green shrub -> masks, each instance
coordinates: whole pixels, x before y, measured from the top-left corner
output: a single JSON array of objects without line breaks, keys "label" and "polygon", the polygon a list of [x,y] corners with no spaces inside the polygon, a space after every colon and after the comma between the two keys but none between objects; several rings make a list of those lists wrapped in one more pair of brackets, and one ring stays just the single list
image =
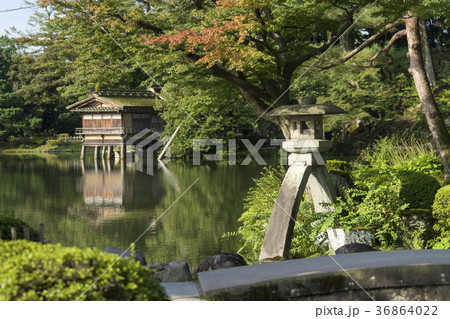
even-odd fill
[{"label": "green shrub", "polygon": [[422,209],[430,211],[435,194],[439,187],[439,182],[433,177],[423,173],[396,169],[389,167],[370,167],[366,165],[356,164],[353,171],[356,188],[348,194],[345,203],[339,204],[344,206],[342,211],[350,214],[340,221],[348,227],[370,227],[375,230],[375,234],[381,249],[389,249],[400,247],[411,249],[420,249],[428,245],[427,241],[434,236],[431,224],[424,229],[408,223],[408,210]]},{"label": "green shrub", "polygon": [[437,220],[437,224],[442,228],[442,230],[450,231],[450,184],[441,188],[437,191],[433,205],[432,210],[433,217]]},{"label": "green shrub", "polygon": [[400,180],[402,184],[400,192],[400,197],[408,204],[410,209],[431,209],[436,193],[440,187],[440,185],[437,179],[424,173],[411,171],[400,170],[396,170],[395,174]]},{"label": "green shrub", "polygon": [[440,185],[437,179],[424,173],[401,170],[387,167],[383,168],[374,168],[364,165],[356,165],[354,170],[352,172],[354,182],[357,188],[368,189],[365,183],[369,181],[369,185],[389,185],[394,177],[400,180],[400,196],[403,201],[408,204],[410,209],[431,209],[435,195],[440,186]]},{"label": "green shrub", "polygon": [[96,249],[65,248],[58,245],[45,245],[21,240],[19,241],[0,241],[0,296],[0,300],[138,300],[166,300],[167,296],[162,288],[156,281],[149,270],[137,262],[126,259],[122,259],[113,254],[103,253]]},{"label": "green shrub", "polygon": [[[8,215],[0,214],[0,224],[1,240],[11,240],[11,228],[14,227],[16,228],[17,236],[18,239],[24,239],[23,230],[23,226],[29,226],[28,224],[21,220],[17,218]],[[38,241],[38,231],[31,227],[29,232],[30,236],[30,240],[34,241]]]},{"label": "green shrub", "polygon": [[448,185],[441,188],[437,191],[433,205],[433,214],[435,218],[441,222],[446,224],[450,226],[450,185]]},{"label": "green shrub", "polygon": [[431,157],[425,155],[414,159],[406,160],[398,164],[394,167],[398,169],[403,170],[418,172],[424,173],[429,175],[434,174],[438,174],[443,172],[443,168],[442,163],[439,157]]},{"label": "green shrub", "polygon": [[42,145],[46,143],[47,142],[43,139],[45,138],[39,137],[32,137],[30,140],[30,144],[40,146],[38,145]]},{"label": "green shrub", "polygon": [[434,240],[430,241],[429,246],[434,249],[450,249],[450,184],[439,189],[436,194],[432,212],[433,216],[436,220],[436,222],[433,227],[433,228],[437,235]]},{"label": "green shrub", "polygon": [[330,171],[339,171],[344,173],[348,173],[352,168],[351,164],[345,161],[337,160],[328,160],[326,164],[327,170]]}]

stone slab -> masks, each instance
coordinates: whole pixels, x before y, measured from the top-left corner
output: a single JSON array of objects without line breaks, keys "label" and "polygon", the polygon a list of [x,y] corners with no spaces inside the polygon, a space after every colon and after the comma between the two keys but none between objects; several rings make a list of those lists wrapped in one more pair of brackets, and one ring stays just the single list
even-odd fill
[{"label": "stone slab", "polygon": [[171,283],[162,283],[160,284],[165,290],[170,299],[185,300],[195,300],[200,297],[200,293],[197,285],[193,282],[176,282]]},{"label": "stone slab", "polygon": [[410,250],[408,251],[380,251],[318,257],[260,264],[199,273],[199,284],[205,298],[219,300],[373,300],[415,300],[450,300],[450,250]]},{"label": "stone slab", "polygon": [[366,230],[362,230],[354,229],[348,231],[342,228],[327,228],[329,250],[334,253],[337,249],[345,245],[356,243],[366,244],[372,247],[375,240],[375,235],[371,232]]}]

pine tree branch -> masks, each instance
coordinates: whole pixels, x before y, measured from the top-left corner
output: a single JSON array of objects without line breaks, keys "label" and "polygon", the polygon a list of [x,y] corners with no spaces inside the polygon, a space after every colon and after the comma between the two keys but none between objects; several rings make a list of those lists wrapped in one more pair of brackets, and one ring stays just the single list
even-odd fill
[{"label": "pine tree branch", "polygon": [[393,58],[389,53],[390,50],[395,42],[396,41],[400,38],[404,36],[406,36],[406,30],[400,30],[391,38],[387,46],[380,50],[369,60],[369,64],[364,67],[371,67],[373,63],[378,57],[381,53],[389,59],[387,64],[391,64],[393,62]]},{"label": "pine tree branch", "polygon": [[374,43],[376,41],[389,30],[398,26],[402,24],[403,23],[402,19],[400,19],[396,21],[387,25],[381,29],[374,35],[370,37],[356,48],[350,52],[342,58],[329,64],[325,66],[320,67],[321,70],[323,70],[331,68],[343,63],[347,61],[367,47]]}]

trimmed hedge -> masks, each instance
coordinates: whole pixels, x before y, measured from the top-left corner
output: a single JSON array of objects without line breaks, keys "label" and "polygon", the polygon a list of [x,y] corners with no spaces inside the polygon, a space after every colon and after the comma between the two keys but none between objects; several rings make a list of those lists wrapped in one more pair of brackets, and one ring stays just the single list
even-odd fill
[{"label": "trimmed hedge", "polygon": [[[0,214],[0,222],[1,240],[11,240],[11,228],[14,227],[16,228],[17,236],[18,239],[24,239],[23,230],[23,226],[29,226],[28,224],[21,220],[17,218],[8,215]],[[38,231],[31,227],[30,228],[30,241],[38,241]]]},{"label": "trimmed hedge", "polygon": [[400,196],[408,203],[410,204],[409,209],[431,209],[433,204],[436,193],[440,187],[439,181],[435,178],[431,176],[424,173],[411,171],[400,170],[395,174],[402,181],[402,187],[400,192]]},{"label": "trimmed hedge", "polygon": [[149,270],[138,263],[128,259],[119,259],[113,254],[103,253],[97,249],[83,249],[72,247],[62,247],[58,245],[47,245],[19,240],[17,241],[0,241],[0,300],[125,300],[168,300],[164,290],[154,278]]},{"label": "trimmed hedge", "polygon": [[450,184],[441,188],[437,191],[433,205],[432,213],[434,218],[438,221],[438,223],[442,225],[448,229],[450,229]]},{"label": "trimmed hedge", "polygon": [[351,164],[345,161],[337,160],[327,160],[326,164],[327,170],[332,171],[339,171],[343,173],[347,173],[352,170],[352,168]]}]

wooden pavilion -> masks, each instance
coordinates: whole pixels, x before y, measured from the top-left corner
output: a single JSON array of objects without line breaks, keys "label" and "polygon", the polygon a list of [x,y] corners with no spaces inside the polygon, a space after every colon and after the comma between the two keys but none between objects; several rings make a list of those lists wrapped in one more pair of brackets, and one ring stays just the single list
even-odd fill
[{"label": "wooden pavilion", "polygon": [[107,149],[107,158],[110,158],[113,147],[116,146],[120,147],[120,157],[124,159],[127,141],[136,134],[141,132],[145,129],[152,130],[133,142],[134,146],[154,132],[163,132],[165,123],[154,108],[156,97],[152,92],[148,91],[103,90],[91,94],[91,96],[66,108],[72,112],[77,112],[82,114],[82,128],[76,128],[76,134],[81,135],[83,139],[81,158],[84,158],[86,147],[94,147],[94,158],[98,157],[99,147],[102,147],[102,157]]}]

